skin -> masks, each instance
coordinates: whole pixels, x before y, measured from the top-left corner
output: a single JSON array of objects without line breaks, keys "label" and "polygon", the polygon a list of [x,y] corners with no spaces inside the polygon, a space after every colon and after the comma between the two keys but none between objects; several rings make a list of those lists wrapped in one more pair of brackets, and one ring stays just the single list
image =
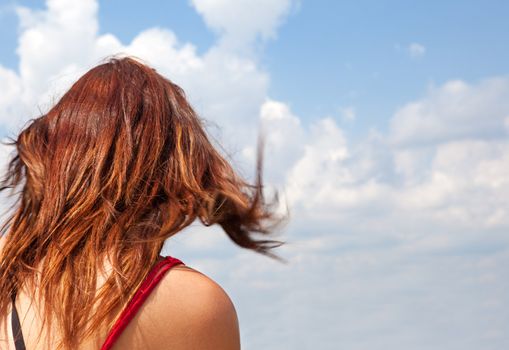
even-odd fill
[{"label": "skin", "polygon": [[[223,288],[210,278],[202,273],[187,266],[177,265],[168,271],[144,303],[141,308],[120,336],[115,344],[114,349],[151,350],[167,349],[178,350],[240,350],[240,339],[239,324],[236,311],[233,303]],[[30,307],[30,299],[28,294],[20,292],[18,297],[16,306],[19,312],[26,344],[28,349],[44,349],[44,342],[35,338],[37,334],[37,319],[35,309]],[[79,348],[84,350],[97,349],[104,340],[108,330],[98,330],[97,335],[94,339],[90,339]],[[10,325],[10,314],[5,317],[0,317],[0,330],[8,320],[8,342],[0,340],[0,349],[14,350]],[[0,253],[3,246],[4,238],[0,238]],[[0,338],[6,337],[2,333]]]}]

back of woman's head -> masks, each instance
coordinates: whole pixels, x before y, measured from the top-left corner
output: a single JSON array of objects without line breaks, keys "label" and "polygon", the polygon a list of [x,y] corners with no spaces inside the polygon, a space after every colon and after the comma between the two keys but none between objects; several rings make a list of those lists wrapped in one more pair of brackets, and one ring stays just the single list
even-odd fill
[{"label": "back of woman's head", "polygon": [[[14,145],[16,151],[10,162],[0,190],[22,186],[13,212],[1,228],[1,233],[6,234],[6,243],[0,258],[0,315],[5,315],[10,298],[6,293],[36,282],[39,296],[44,302],[45,322],[49,327],[54,317],[62,335],[62,346],[72,348],[105,322],[110,325],[114,320],[109,317],[112,311],[129,299],[158,256],[165,240],[198,219],[205,225],[219,224],[237,245],[276,258],[269,250],[284,243],[276,240],[254,239],[253,234],[269,235],[283,218],[277,218],[272,209],[276,201],[270,204],[264,201],[261,182],[262,148],[259,142],[256,183],[250,184],[237,175],[227,160],[213,147],[206,134],[203,123],[189,104],[181,88],[135,58],[111,58],[84,74],[47,113],[32,121],[9,145]],[[110,277],[96,296],[97,267],[107,258],[112,267]],[[102,305],[95,315],[90,313],[94,304]]]}]

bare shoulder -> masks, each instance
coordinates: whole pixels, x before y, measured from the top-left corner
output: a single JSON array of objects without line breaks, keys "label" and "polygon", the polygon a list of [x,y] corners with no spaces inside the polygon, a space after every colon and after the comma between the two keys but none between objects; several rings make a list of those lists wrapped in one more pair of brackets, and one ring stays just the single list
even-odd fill
[{"label": "bare shoulder", "polygon": [[5,235],[1,235],[3,236],[0,236],[0,254],[1,256],[5,243],[6,239]]},{"label": "bare shoulder", "polygon": [[228,295],[221,286],[209,277],[194,269],[184,265],[176,265],[164,277],[159,284],[154,301],[157,317],[160,321],[161,331],[157,332],[161,348],[184,349],[207,349],[240,350],[239,324],[236,311],[233,303]]}]

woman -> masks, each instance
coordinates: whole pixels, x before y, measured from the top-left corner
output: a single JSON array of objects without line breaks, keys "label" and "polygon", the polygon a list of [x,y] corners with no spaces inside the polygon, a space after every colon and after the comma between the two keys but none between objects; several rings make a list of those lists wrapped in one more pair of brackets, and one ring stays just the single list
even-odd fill
[{"label": "woman", "polygon": [[276,240],[254,240],[253,233],[269,235],[284,219],[276,216],[271,208],[277,201],[267,204],[263,199],[261,177],[262,151],[259,142],[256,185],[252,185],[241,179],[228,163],[210,143],[200,119],[189,104],[182,89],[138,60],[127,57],[112,59],[90,70],[73,85],[48,113],[32,121],[10,144],[16,148],[0,190],[21,188],[14,210],[1,228],[0,275],[0,349],[171,349],[175,350],[202,349],[234,350],[240,348],[239,326],[234,305],[221,287],[205,275],[187,266],[177,258],[160,256],[164,241],[198,219],[205,225],[219,224],[237,245],[280,260],[270,250],[284,243]]}]

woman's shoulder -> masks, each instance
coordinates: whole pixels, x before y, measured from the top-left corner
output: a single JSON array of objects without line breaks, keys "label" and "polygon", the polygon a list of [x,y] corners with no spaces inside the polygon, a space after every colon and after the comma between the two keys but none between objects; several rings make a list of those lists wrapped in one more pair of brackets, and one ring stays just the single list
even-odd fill
[{"label": "woman's shoulder", "polygon": [[234,305],[226,291],[213,279],[201,272],[186,265],[179,264],[171,268],[165,275],[159,283],[148,303],[147,307],[158,322],[158,330],[152,334],[157,334],[156,341],[159,345],[175,349],[208,348],[213,349],[236,350],[240,349],[240,340],[238,319]]},{"label": "woman's shoulder", "polygon": [[182,315],[182,322],[187,321],[191,322],[204,321],[209,321],[203,317],[209,316],[215,319],[219,317],[229,317],[236,316],[235,306],[226,291],[215,281],[204,273],[197,270],[186,265],[175,265],[160,282],[159,294],[167,305],[169,307],[177,307],[183,311]]},{"label": "woman's shoulder", "polygon": [[3,248],[5,244],[6,238],[6,237],[7,236],[3,235],[1,236],[0,237],[0,255],[2,254]]},{"label": "woman's shoulder", "polygon": [[168,273],[161,280],[159,288],[159,293],[167,300],[171,300],[183,302],[193,301],[193,305],[198,305],[203,307],[210,306],[206,301],[212,299],[226,304],[233,307],[233,303],[224,289],[215,281],[210,277],[198,270],[184,264],[179,264],[172,267]]}]

